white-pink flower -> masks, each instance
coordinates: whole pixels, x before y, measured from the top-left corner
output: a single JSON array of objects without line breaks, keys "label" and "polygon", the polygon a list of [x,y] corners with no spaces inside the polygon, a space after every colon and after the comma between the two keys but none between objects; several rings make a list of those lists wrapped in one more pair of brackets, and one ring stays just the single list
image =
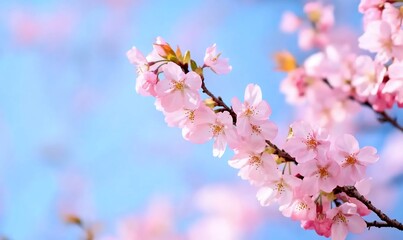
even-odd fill
[{"label": "white-pink flower", "polygon": [[235,96],[232,100],[232,105],[234,110],[237,115],[237,129],[239,134],[244,137],[251,137],[266,140],[273,140],[277,134],[277,127],[271,122],[267,120],[271,113],[271,109],[267,102],[262,99],[262,94],[261,90],[259,86],[255,84],[249,84],[246,88],[244,98],[246,102],[242,103]]},{"label": "white-pink flower", "polygon": [[155,88],[157,96],[160,100],[160,104],[165,112],[171,112],[179,110],[183,108],[192,109],[197,108],[200,103],[200,95],[198,91],[201,87],[202,80],[200,76],[196,73],[192,71],[186,74],[182,70],[177,64],[170,62],[163,66],[163,68],[165,79],[158,82]]},{"label": "white-pink flower", "polygon": [[379,8],[388,0],[361,0],[361,1],[359,5],[359,10],[361,13],[365,13],[368,9],[373,8]]},{"label": "white-pink flower", "polygon": [[385,3],[384,8],[382,12],[382,20],[383,20],[389,23],[392,28],[394,32],[398,30],[402,25],[403,15],[400,10],[390,3]]},{"label": "white-pink flower", "polygon": [[295,199],[289,206],[281,210],[284,216],[289,217],[294,220],[315,220],[316,218],[316,207],[315,203],[310,196],[306,195],[304,197]]},{"label": "white-pink flower", "polygon": [[151,72],[146,72],[142,73],[139,73],[139,74],[136,80],[136,92],[144,96],[150,96],[150,95],[155,97],[157,94],[155,91],[155,87],[158,81],[157,75],[155,73]]},{"label": "white-pink flower", "polygon": [[394,63],[390,65],[388,69],[389,81],[387,81],[383,89],[382,88],[382,93],[387,93],[392,94],[395,96],[395,100],[401,105],[403,105],[403,70],[402,72],[403,66],[403,62],[394,62]]},{"label": "white-pink flower", "polygon": [[234,157],[230,160],[228,162],[230,166],[235,168],[240,169],[238,174],[241,178],[245,180],[249,180],[252,184],[256,185],[260,185],[266,179],[267,175],[277,170],[277,165],[274,159],[270,154],[265,151],[260,153],[256,152],[253,150],[245,149],[241,149],[243,150],[238,150]]},{"label": "white-pink flower", "polygon": [[278,202],[282,206],[286,207],[290,204],[293,198],[294,189],[300,185],[301,180],[292,175],[284,174],[283,175],[280,171],[276,171],[268,175],[268,177],[263,186],[258,190],[257,194],[257,198],[262,206],[267,206],[274,202]]},{"label": "white-pink flower", "polygon": [[317,2],[310,2],[306,3],[304,7],[304,11],[307,15],[310,20],[311,21],[315,23],[315,27],[317,31],[326,31],[330,29],[334,24],[334,20],[333,7],[332,5],[328,5],[324,6],[320,1],[315,1]]},{"label": "white-pink flower", "polygon": [[319,160],[309,161],[305,163],[302,163],[297,166],[299,173],[304,177],[303,181],[301,185],[301,191],[307,194],[312,195],[316,194],[320,191],[329,193],[339,184],[340,172],[340,166],[334,161],[326,159],[326,157],[322,157],[325,159]]},{"label": "white-pink flower", "polygon": [[384,78],[386,73],[386,69],[383,64],[373,60],[368,56],[363,55],[356,58],[355,65],[355,74],[352,81],[352,84],[355,88],[357,94],[362,97],[367,97],[370,95],[376,95],[382,82]]},{"label": "white-pink flower", "polygon": [[331,240],[345,240],[347,236],[348,232],[356,233],[360,233],[365,230],[367,225],[363,219],[358,214],[356,205],[351,203],[343,203],[341,206],[328,210],[326,214],[328,218],[332,219],[331,236]]},{"label": "white-pink flower", "polygon": [[340,178],[343,180],[344,184],[340,183],[343,185],[355,184],[355,182],[362,180],[365,176],[366,167],[370,164],[375,163],[379,158],[374,147],[367,146],[360,149],[359,144],[355,137],[349,134],[345,134],[338,138],[335,143],[335,151],[328,156],[338,162],[342,169]]},{"label": "white-pink flower", "polygon": [[220,112],[216,114],[213,112],[203,117],[203,121],[194,124],[189,128],[184,127],[183,131],[184,138],[192,142],[197,143],[204,143],[214,137],[213,152],[214,157],[222,157],[226,149],[227,143],[231,145],[237,141],[237,135],[233,123],[231,115],[227,112]]},{"label": "white-pink flower", "polygon": [[369,23],[374,21],[381,20],[382,16],[382,11],[378,8],[369,8],[369,9],[365,11],[363,18],[364,28],[365,29]]},{"label": "white-pink flower", "polygon": [[129,50],[128,50],[126,54],[130,62],[131,63],[138,66],[145,65],[147,65],[147,60],[141,52],[135,47],[133,47]]},{"label": "white-pink flower", "polygon": [[394,57],[400,60],[403,60],[403,31],[399,30],[396,32],[392,32],[393,29],[388,22],[382,21],[373,21],[368,24],[363,35],[359,39],[359,47],[367,50],[374,53],[377,53],[376,60],[382,63],[386,63],[392,58]]},{"label": "white-pink flower", "polygon": [[229,73],[232,69],[232,66],[229,65],[229,60],[226,58],[220,58],[221,53],[217,53],[216,47],[216,43],[206,49],[206,53],[204,59],[204,64],[209,67],[217,74],[225,74]]},{"label": "white-pink flower", "polygon": [[295,157],[298,162],[301,163],[309,161],[314,159],[320,155],[324,155],[328,149],[330,145],[329,137],[327,133],[324,128],[319,128],[315,129],[309,124],[305,122],[296,122],[291,125],[292,132],[292,136],[287,141],[285,147],[288,153]]},{"label": "white-pink flower", "polygon": [[171,112],[164,112],[165,118],[166,123],[171,127],[187,128],[191,128],[193,125],[208,122],[212,119],[214,118],[215,114],[213,110],[205,105],[206,104],[200,104],[198,108],[194,109],[191,109],[183,108],[177,111]]}]

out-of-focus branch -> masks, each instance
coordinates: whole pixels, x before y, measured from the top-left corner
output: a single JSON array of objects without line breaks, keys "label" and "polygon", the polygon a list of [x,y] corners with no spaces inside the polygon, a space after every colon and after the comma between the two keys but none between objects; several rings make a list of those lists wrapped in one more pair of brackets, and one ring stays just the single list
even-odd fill
[{"label": "out-of-focus branch", "polygon": [[[383,111],[376,111],[373,107],[368,101],[362,102],[356,99],[354,96],[350,95],[348,98],[351,100],[356,102],[363,106],[370,108],[377,116],[378,121],[382,123],[386,123],[386,122],[390,124],[394,127],[402,132],[403,132],[403,126],[398,123],[397,119],[390,116],[387,112]],[[334,88],[329,82],[327,79],[323,79],[324,83],[326,83],[331,89],[335,89]]]}]

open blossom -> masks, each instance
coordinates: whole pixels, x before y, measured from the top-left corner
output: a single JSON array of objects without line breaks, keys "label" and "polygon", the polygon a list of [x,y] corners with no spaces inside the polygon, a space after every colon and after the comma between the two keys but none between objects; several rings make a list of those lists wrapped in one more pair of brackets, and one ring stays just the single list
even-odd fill
[{"label": "open blossom", "polygon": [[272,123],[267,121],[268,118],[271,113],[271,109],[267,102],[262,99],[262,94],[261,90],[259,86],[255,84],[249,84],[246,88],[244,98],[246,102],[242,103],[236,97],[232,99],[233,108],[238,117],[237,120],[237,125],[238,133],[242,136],[248,136],[258,132],[263,134],[266,139],[271,140],[276,136],[277,132],[277,128]]},{"label": "open blossom", "polygon": [[[138,68],[143,70],[148,64],[147,60],[144,56],[136,47],[132,47],[129,51],[127,51],[126,55],[131,63],[137,66]],[[139,71],[142,72],[144,71]]]},{"label": "open blossom", "polygon": [[184,138],[192,142],[197,143],[204,143],[214,137],[213,151],[213,155],[217,157],[221,157],[224,153],[227,145],[227,143],[231,144],[235,142],[237,138],[236,132],[233,124],[231,115],[227,112],[220,112],[216,114],[212,111],[210,113],[206,112],[206,116],[202,117],[204,119],[192,125],[192,127],[188,128],[185,127],[183,132]]},{"label": "open blossom", "polygon": [[238,174],[242,179],[249,180],[252,184],[257,185],[264,182],[268,173],[274,172],[277,168],[277,165],[272,155],[265,151],[261,152],[257,152],[251,149],[242,149],[238,150],[234,157],[230,160],[228,162],[230,166],[235,168],[240,169]]},{"label": "open blossom", "polygon": [[225,74],[229,73],[232,69],[232,65],[231,67],[228,62],[229,60],[226,58],[220,58],[221,53],[217,53],[216,46],[216,44],[213,44],[213,45],[207,48],[206,53],[204,59],[204,64],[212,69],[215,73],[220,74]]},{"label": "open blossom", "polygon": [[169,112],[177,111],[184,107],[189,109],[193,109],[197,108],[200,102],[200,96],[198,91],[201,87],[201,80],[200,76],[196,73],[192,71],[186,74],[182,70],[177,64],[170,62],[163,67],[165,79],[158,82],[155,89],[161,105],[164,111]]},{"label": "open blossom", "polygon": [[373,21],[368,24],[366,29],[363,35],[359,39],[359,47],[367,50],[374,53],[377,53],[376,60],[382,63],[388,62],[391,58],[395,57],[400,60],[403,60],[403,31],[401,30],[394,32],[390,24],[384,21]]},{"label": "open blossom", "polygon": [[315,220],[316,216],[316,207],[315,203],[310,196],[306,195],[302,198],[298,198],[293,201],[290,205],[282,210],[283,215],[287,217],[289,217],[294,220]]},{"label": "open blossom", "polygon": [[366,29],[367,25],[371,22],[379,20],[381,20],[382,16],[382,12],[381,9],[377,8],[371,8],[367,10],[366,10],[364,14],[363,19],[364,29]]},{"label": "open blossom", "polygon": [[315,26],[316,30],[321,31],[326,31],[330,29],[334,24],[334,21],[333,6],[329,5],[324,6],[321,2],[317,1],[315,2],[310,2],[306,3],[304,7],[304,11],[308,17],[309,20],[315,24]]},{"label": "open blossom", "polygon": [[402,25],[403,15],[400,9],[399,9],[395,7],[391,4],[389,3],[385,3],[384,8],[382,12],[382,20],[383,20],[389,23],[393,30],[393,31],[397,31]]},{"label": "open blossom", "polygon": [[343,203],[341,206],[331,209],[326,212],[328,218],[332,219],[331,234],[331,240],[344,240],[349,232],[355,233],[359,233],[363,232],[366,228],[366,224],[364,220],[358,215],[356,205],[351,203]]},{"label": "open blossom", "polygon": [[325,217],[327,216],[323,213],[318,213],[315,220],[307,220],[309,221],[303,220],[301,223],[301,227],[305,229],[310,229],[315,230],[318,235],[326,237],[330,237],[331,233],[332,220]]},{"label": "open blossom", "polygon": [[362,97],[367,97],[370,95],[376,95],[383,80],[386,74],[386,68],[381,63],[374,61],[368,56],[358,56],[355,62],[355,74],[353,78],[352,84],[355,88],[357,94]]},{"label": "open blossom", "polygon": [[314,161],[310,161],[298,165],[298,172],[304,177],[303,181],[301,185],[301,190],[308,194],[315,194],[320,191],[326,192],[330,192],[338,185],[340,176],[339,175],[340,171],[340,167],[335,161],[329,160],[325,157],[322,157],[322,159],[315,159]]},{"label": "open blossom", "polygon": [[328,134],[326,132],[323,128],[313,129],[308,123],[302,122],[298,122],[291,125],[291,129],[292,133],[291,137],[286,141],[285,149],[293,156],[294,156],[299,163],[306,162],[314,159],[320,154],[324,154],[330,146],[330,142],[328,138]]},{"label": "open blossom", "polygon": [[382,93],[387,93],[395,95],[395,98],[398,103],[402,108],[403,106],[403,73],[402,69],[403,65],[403,62],[395,62],[389,66],[388,72],[389,78],[390,78],[388,82],[386,82],[385,86],[382,90]]},{"label": "open blossom", "polygon": [[194,109],[191,109],[183,108],[177,111],[171,112],[164,112],[165,118],[166,123],[171,127],[188,128],[190,128],[197,124],[199,124],[210,121],[210,119],[214,118],[215,114],[212,109],[208,107],[204,104],[200,104],[198,108]]},{"label": "open blossom", "polygon": [[268,177],[263,186],[259,189],[257,194],[257,198],[262,206],[267,206],[274,202],[278,202],[280,205],[285,207],[289,205],[293,199],[294,189],[300,185],[301,180],[292,175],[284,174],[283,175],[280,171],[276,171],[267,175]]},{"label": "open blossom", "polygon": [[360,149],[357,141],[353,135],[345,134],[337,139],[335,145],[335,151],[331,154],[331,158],[338,162],[342,169],[341,174],[343,180],[345,185],[352,184],[363,179],[365,177],[365,173],[367,165],[374,163],[380,158],[376,154],[376,149],[373,147],[367,146]]}]

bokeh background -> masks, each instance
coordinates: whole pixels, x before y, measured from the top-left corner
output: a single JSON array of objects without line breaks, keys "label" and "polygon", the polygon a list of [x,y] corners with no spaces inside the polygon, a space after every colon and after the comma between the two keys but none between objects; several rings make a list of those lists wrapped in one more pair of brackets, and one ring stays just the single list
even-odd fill
[{"label": "bokeh background", "polygon": [[[320,239],[314,232],[301,230],[299,224],[281,216],[275,208],[260,208],[254,197],[255,189],[237,177],[237,171],[228,166],[227,161],[232,156],[229,150],[222,159],[212,158],[212,144],[194,145],[183,140],[179,129],[168,128],[161,113],[155,110],[153,99],[139,96],[135,91],[135,70],[126,57],[126,51],[134,45],[146,54],[151,50],[155,37],[161,36],[171,44],[191,51],[193,58],[202,61],[205,49],[214,42],[229,60],[234,70],[224,77],[206,73],[207,83],[210,89],[228,101],[234,96],[242,97],[246,85],[251,82],[262,86],[264,97],[273,107],[272,119],[281,127],[280,135],[285,136],[288,126],[295,118],[296,114],[293,108],[285,103],[284,97],[279,91],[279,83],[286,75],[274,71],[273,54],[278,51],[288,49],[301,59],[309,54],[298,50],[296,35],[285,35],[279,31],[281,15],[286,9],[301,14],[304,1],[294,0],[196,0],[192,1],[134,0],[2,0],[0,6],[0,235],[13,240],[28,239],[81,239],[83,231],[62,221],[65,214],[75,214],[96,232],[96,239],[120,235],[119,224],[128,217],[136,218],[136,222],[162,220],[164,226],[185,237],[203,232],[203,226],[217,234],[203,238],[217,240],[224,230],[219,223],[202,225],[217,213],[216,203],[235,204],[229,213],[247,204],[248,208],[237,216],[250,224],[244,229],[237,225],[227,227],[235,239]],[[380,149],[384,160],[372,169],[371,174],[379,185],[374,194],[374,202],[396,218],[403,219],[403,212],[399,206],[399,199],[403,199],[401,188],[403,155],[400,150],[403,145],[402,133],[394,133],[392,128],[378,124],[372,113],[363,111],[358,120],[365,125],[364,130],[356,127],[361,143],[373,145]],[[334,0],[337,23],[357,36],[361,33],[361,17],[357,11],[358,0],[350,1]],[[350,236],[351,239],[396,239],[403,237],[397,230],[373,229],[362,236]]]}]

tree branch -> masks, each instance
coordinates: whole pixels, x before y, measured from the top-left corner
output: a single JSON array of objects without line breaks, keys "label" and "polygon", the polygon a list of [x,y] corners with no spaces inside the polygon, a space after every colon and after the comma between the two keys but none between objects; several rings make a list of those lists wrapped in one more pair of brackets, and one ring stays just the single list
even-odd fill
[{"label": "tree branch", "polygon": [[403,224],[396,220],[397,219],[392,219],[390,218],[384,213],[379,209],[374,206],[371,202],[358,192],[358,191],[355,187],[351,186],[345,186],[343,187],[338,187],[338,190],[345,193],[349,196],[355,198],[361,202],[369,209],[376,214],[379,218],[385,222],[385,223],[372,222],[368,223],[367,221],[367,226],[370,227],[374,226],[377,227],[390,227],[398,229],[403,231]]},{"label": "tree branch", "polygon": [[[349,99],[358,103],[363,106],[365,106],[371,109],[378,117],[378,121],[382,123],[384,123],[386,122],[390,124],[402,132],[403,132],[403,126],[398,123],[396,118],[391,117],[389,114],[384,111],[376,111],[373,107],[368,101],[362,102],[361,102],[351,95],[349,95]],[[324,83],[325,83],[330,87],[328,88],[334,89],[334,88],[327,79],[323,79]]]}]

